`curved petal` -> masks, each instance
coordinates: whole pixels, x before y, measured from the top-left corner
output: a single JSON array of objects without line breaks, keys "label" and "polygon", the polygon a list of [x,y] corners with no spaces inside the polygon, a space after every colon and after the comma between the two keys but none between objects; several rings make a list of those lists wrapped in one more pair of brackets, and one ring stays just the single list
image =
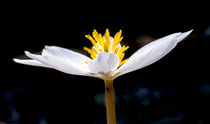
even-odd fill
[{"label": "curved petal", "polygon": [[50,67],[46,65],[35,60],[30,59],[32,60],[28,59],[28,60],[14,59],[12,59],[17,63],[24,64],[26,65],[37,66],[50,68]]},{"label": "curved petal", "polygon": [[115,54],[111,53],[102,52],[98,54],[95,60],[92,60],[88,61],[88,66],[91,73],[101,73],[106,74],[114,70],[118,67],[119,63],[119,59],[118,58]]},{"label": "curved petal", "polygon": [[42,53],[42,56],[50,56],[54,57],[59,58],[59,59],[71,64],[76,67],[80,69],[80,70],[84,70],[88,71],[88,66],[85,62],[85,61],[89,61],[90,59],[90,58],[86,56],[76,52],[63,48],[55,46],[45,46],[45,48]]},{"label": "curved petal", "polygon": [[140,49],[131,56],[128,61],[124,64],[116,71],[114,75],[117,77],[123,74],[142,68],[151,64],[157,61],[170,52],[177,44],[179,42],[189,35],[192,31],[193,30],[183,33],[175,33],[164,37],[152,42]]},{"label": "curved petal", "polygon": [[63,72],[66,73],[76,75],[85,75],[89,76],[90,75],[86,72],[82,70],[81,70],[75,66],[70,63],[69,63],[66,61],[56,57],[52,55],[44,56],[32,54],[26,51],[27,52],[25,52],[27,56],[35,60],[39,61],[39,62],[44,64],[50,66],[50,67]]},{"label": "curved petal", "polygon": [[38,55],[32,54],[26,51],[27,52],[25,52],[27,56],[41,63],[57,70],[61,71],[65,73],[77,75],[93,76],[92,75],[88,73],[88,67],[85,61],[89,60],[89,58],[83,55],[66,49],[58,47],[52,46],[53,47],[46,46],[46,48],[42,50],[42,55]]}]

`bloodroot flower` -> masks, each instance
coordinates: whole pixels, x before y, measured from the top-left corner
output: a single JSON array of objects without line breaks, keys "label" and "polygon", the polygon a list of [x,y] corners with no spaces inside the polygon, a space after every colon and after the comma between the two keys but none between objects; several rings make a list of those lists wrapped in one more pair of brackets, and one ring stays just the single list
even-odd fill
[{"label": "bloodroot flower", "polygon": [[28,65],[46,67],[55,69],[69,74],[96,77],[104,80],[105,82],[106,99],[107,115],[107,120],[108,124],[116,124],[114,104],[114,98],[113,79],[114,79],[124,74],[140,69],[153,63],[157,61],[163,57],[173,49],[178,43],[189,35],[193,30],[183,33],[175,33],[164,37],[154,41],[141,48],[134,53],[131,57],[124,59],[125,51],[130,47],[119,44],[123,39],[122,35],[122,31],[117,32],[114,37],[111,37],[108,28],[103,36],[95,30],[93,31],[92,35],[86,35],[85,37],[91,41],[93,47],[89,48],[85,47],[83,48],[90,54],[90,58],[86,56],[76,52],[63,48],[55,46],[46,46],[43,50],[41,55],[36,55],[31,53],[27,51],[25,53],[30,59],[26,60],[14,59],[15,62]]}]

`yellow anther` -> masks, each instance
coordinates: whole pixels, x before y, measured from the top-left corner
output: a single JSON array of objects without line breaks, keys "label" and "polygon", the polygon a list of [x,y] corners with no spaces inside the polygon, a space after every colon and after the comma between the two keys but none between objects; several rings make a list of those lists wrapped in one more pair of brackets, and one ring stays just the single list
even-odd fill
[{"label": "yellow anther", "polygon": [[124,52],[130,47],[128,46],[124,47],[124,49],[122,51]]},{"label": "yellow anther", "polygon": [[104,45],[103,40],[101,32],[98,36],[99,40],[99,44],[100,44],[102,50],[104,50]]},{"label": "yellow anther", "polygon": [[[108,29],[107,28],[103,37],[101,33],[99,33],[94,29],[92,33],[92,36],[88,35],[85,35],[85,37],[89,39],[93,45],[94,46],[90,49],[86,47],[84,47],[84,51],[85,49],[90,55],[92,59],[95,59],[97,55],[101,52],[113,53],[118,56],[119,60],[119,65],[118,67],[122,65],[123,64],[129,60],[127,59],[123,60],[123,59],[125,55],[124,51],[125,52],[129,47],[128,46],[124,46],[120,47],[118,44],[122,41],[123,37],[121,37],[122,33],[122,30],[118,30],[120,31],[116,33],[113,40],[112,46],[110,45],[111,43],[110,38],[110,34]],[[85,61],[85,63],[88,63],[88,61]]]},{"label": "yellow anther", "polygon": [[96,49],[92,47],[91,49],[94,53],[95,52],[96,55],[99,53]]},{"label": "yellow anther", "polygon": [[[125,53],[124,52],[130,47],[126,46],[128,47],[122,46],[118,53],[117,54],[117,55],[119,59],[119,63],[120,63],[118,67],[125,63],[127,60],[126,61],[124,60],[123,59],[125,55]],[[123,60],[123,61],[122,62],[122,60]]]},{"label": "yellow anther", "polygon": [[93,33],[92,34],[95,40],[98,41],[99,41],[98,37],[99,38],[98,32],[94,29]]},{"label": "yellow anther", "polygon": [[117,41],[116,45],[117,45],[122,41],[123,37],[122,37]]},{"label": "yellow anther", "polygon": [[93,38],[89,35],[85,35],[85,37],[89,39],[93,45],[94,46],[99,50],[100,50],[100,48]]},{"label": "yellow anther", "polygon": [[119,58],[120,63],[124,57],[125,53],[123,53],[118,56]]},{"label": "yellow anther", "polygon": [[130,59],[126,59],[121,62],[120,63],[118,66],[118,67],[122,65]]},{"label": "yellow anther", "polygon": [[122,36],[121,38],[122,30],[121,30],[115,34],[112,46],[112,50],[115,49],[116,46],[120,43],[123,38]]},{"label": "yellow anther", "polygon": [[110,30],[106,29],[106,32],[104,37],[106,42],[106,46],[105,50],[106,52],[110,52],[110,36],[109,31]]},{"label": "yellow anther", "polygon": [[95,42],[96,40],[99,45],[99,47],[100,45],[102,50],[103,48],[102,36],[103,35],[99,34],[98,33],[94,28],[93,34],[92,32],[93,37],[95,40]]},{"label": "yellow anther", "polygon": [[124,46],[123,45],[118,53],[118,56],[124,52],[130,47],[128,46],[126,47]]},{"label": "yellow anther", "polygon": [[119,39],[120,38],[122,34],[122,30],[121,30],[117,33],[119,33],[117,38]]},{"label": "yellow anther", "polygon": [[114,54],[118,55],[117,54],[120,48],[119,46],[114,50]]},{"label": "yellow anther", "polygon": [[113,46],[116,46],[116,44],[119,32],[117,32],[114,37],[113,44]]},{"label": "yellow anther", "polygon": [[95,53],[90,49],[86,47],[82,48],[88,52],[88,53],[93,54]]},{"label": "yellow anther", "polygon": [[92,59],[95,59],[96,57],[96,56],[95,52],[90,49],[86,47],[84,47],[84,51],[85,50],[90,54]]}]

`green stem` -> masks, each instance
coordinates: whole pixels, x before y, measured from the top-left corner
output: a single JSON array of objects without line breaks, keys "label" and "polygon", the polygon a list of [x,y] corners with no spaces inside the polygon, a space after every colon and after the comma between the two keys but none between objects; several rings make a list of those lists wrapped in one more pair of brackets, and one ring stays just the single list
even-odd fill
[{"label": "green stem", "polygon": [[107,124],[116,124],[116,119],[115,110],[114,95],[113,80],[104,80],[105,84],[105,92],[106,106],[107,120]]}]

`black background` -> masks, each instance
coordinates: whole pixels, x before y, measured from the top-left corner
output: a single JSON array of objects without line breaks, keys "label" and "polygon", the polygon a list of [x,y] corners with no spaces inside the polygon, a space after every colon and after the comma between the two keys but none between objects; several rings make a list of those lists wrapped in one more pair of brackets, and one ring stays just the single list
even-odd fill
[{"label": "black background", "polygon": [[[83,36],[92,33],[93,29],[97,29],[98,32],[104,32],[108,27],[112,36],[122,28],[124,38],[123,42],[131,47],[126,53],[126,57],[128,57],[143,45],[135,42],[139,36],[149,36],[156,39],[175,32],[184,32],[192,29],[194,30],[190,36],[178,45],[175,49],[162,59],[154,64],[134,72],[121,76],[114,81],[114,85],[117,99],[116,106],[117,118],[119,124],[170,124],[174,123],[183,124],[198,124],[208,123],[209,107],[209,72],[209,32],[206,34],[209,24],[192,24],[188,23],[182,24],[161,24],[145,22],[125,23],[87,23],[88,18],[86,16],[78,19],[73,18],[66,20],[62,18],[59,19],[53,16],[49,19],[29,16],[22,17],[16,13],[4,23],[4,39],[2,40],[1,51],[1,68],[0,99],[0,123],[3,122],[10,124],[32,124],[61,123],[78,124],[82,123],[91,124],[106,124],[106,116],[105,107],[97,102],[96,96],[103,96],[104,90],[104,85],[102,80],[94,78],[70,75],[50,69],[23,65],[14,63],[12,59],[23,54],[27,50],[31,52],[41,51],[44,45],[53,45],[73,49],[81,49],[85,46],[91,46],[90,42]],[[155,92],[158,94],[156,98]]]}]

